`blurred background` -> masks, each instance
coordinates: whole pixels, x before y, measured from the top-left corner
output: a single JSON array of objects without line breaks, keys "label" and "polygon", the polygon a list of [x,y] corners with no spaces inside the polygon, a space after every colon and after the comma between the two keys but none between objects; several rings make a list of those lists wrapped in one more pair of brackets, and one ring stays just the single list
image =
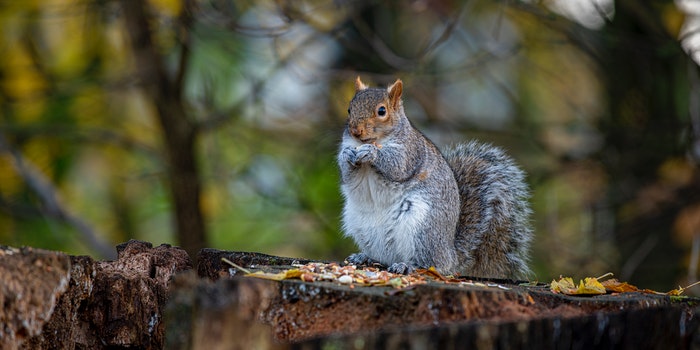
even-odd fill
[{"label": "blurred background", "polygon": [[341,201],[335,157],[356,75],[372,86],[382,86],[402,78],[407,116],[439,146],[476,138],[505,148],[529,174],[536,235],[531,256],[536,279],[546,282],[560,275],[582,277],[614,272],[617,277],[642,287],[666,291],[698,279],[700,244],[700,10],[699,1],[571,0],[530,1],[444,0],[385,1],[219,0],[2,0],[0,10],[0,245],[39,247],[107,259],[115,257],[114,245],[132,238],[182,246],[192,254],[205,247],[340,261],[356,249],[352,241],[342,237],[339,228]]}]

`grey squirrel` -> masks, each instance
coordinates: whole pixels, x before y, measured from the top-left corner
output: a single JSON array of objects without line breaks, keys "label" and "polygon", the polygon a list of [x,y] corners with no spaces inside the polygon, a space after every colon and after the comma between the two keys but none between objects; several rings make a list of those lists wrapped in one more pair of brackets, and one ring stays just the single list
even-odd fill
[{"label": "grey squirrel", "polygon": [[438,148],[410,123],[405,114],[402,101],[403,83],[398,79],[386,89],[367,87],[358,77],[355,82],[355,94],[350,102],[347,121],[338,155],[338,163],[341,174],[341,191],[345,201],[342,213],[342,226],[345,235],[353,238],[361,252],[349,256],[346,260],[351,264],[382,263],[392,272],[408,273],[418,268],[434,267],[442,274],[459,273],[474,277],[521,278],[528,274],[528,252],[532,234],[529,219],[531,213],[528,202],[529,193],[524,174],[502,150],[493,146],[471,142],[458,145],[441,153]]}]

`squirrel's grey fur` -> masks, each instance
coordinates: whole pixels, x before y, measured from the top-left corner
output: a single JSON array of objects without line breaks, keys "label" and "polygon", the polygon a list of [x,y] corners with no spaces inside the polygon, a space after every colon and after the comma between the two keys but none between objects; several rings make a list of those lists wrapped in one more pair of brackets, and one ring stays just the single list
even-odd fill
[{"label": "squirrel's grey fur", "polygon": [[341,178],[341,190],[345,200],[342,216],[344,234],[354,239],[362,252],[347,257],[349,262],[359,264],[375,261],[387,266],[392,272],[407,273],[416,268],[436,267],[439,272],[446,274],[460,273],[478,277],[522,278],[528,273],[527,256],[532,233],[529,223],[528,191],[523,173],[503,151],[492,146],[472,142],[451,148],[443,156],[438,148],[412,125],[405,115],[401,98],[403,86],[400,79],[386,89],[368,88],[357,78],[356,93],[350,103],[349,113],[338,156]]}]

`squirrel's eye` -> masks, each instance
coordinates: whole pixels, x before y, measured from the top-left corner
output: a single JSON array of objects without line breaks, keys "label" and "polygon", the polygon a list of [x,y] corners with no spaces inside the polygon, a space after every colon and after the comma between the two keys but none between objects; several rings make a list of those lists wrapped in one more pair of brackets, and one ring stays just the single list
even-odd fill
[{"label": "squirrel's eye", "polygon": [[350,108],[347,109],[348,114],[350,114]]},{"label": "squirrel's eye", "polygon": [[385,116],[386,114],[386,108],[383,106],[382,106],[378,108],[377,113],[380,116]]}]

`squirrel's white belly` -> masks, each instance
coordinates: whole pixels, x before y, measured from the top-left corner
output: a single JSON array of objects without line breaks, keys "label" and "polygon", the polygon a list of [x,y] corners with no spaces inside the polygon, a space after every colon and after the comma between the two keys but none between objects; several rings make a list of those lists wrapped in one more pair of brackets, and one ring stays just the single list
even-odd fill
[{"label": "squirrel's white belly", "polygon": [[353,237],[360,247],[362,252],[366,254],[371,258],[387,265],[399,262],[409,262],[416,253],[417,235],[424,229],[423,222],[431,207],[418,194],[406,189],[404,184],[388,183],[380,179],[378,175],[369,167],[364,167],[347,183],[342,185],[342,192],[346,199],[343,214],[343,224],[345,235]]}]

